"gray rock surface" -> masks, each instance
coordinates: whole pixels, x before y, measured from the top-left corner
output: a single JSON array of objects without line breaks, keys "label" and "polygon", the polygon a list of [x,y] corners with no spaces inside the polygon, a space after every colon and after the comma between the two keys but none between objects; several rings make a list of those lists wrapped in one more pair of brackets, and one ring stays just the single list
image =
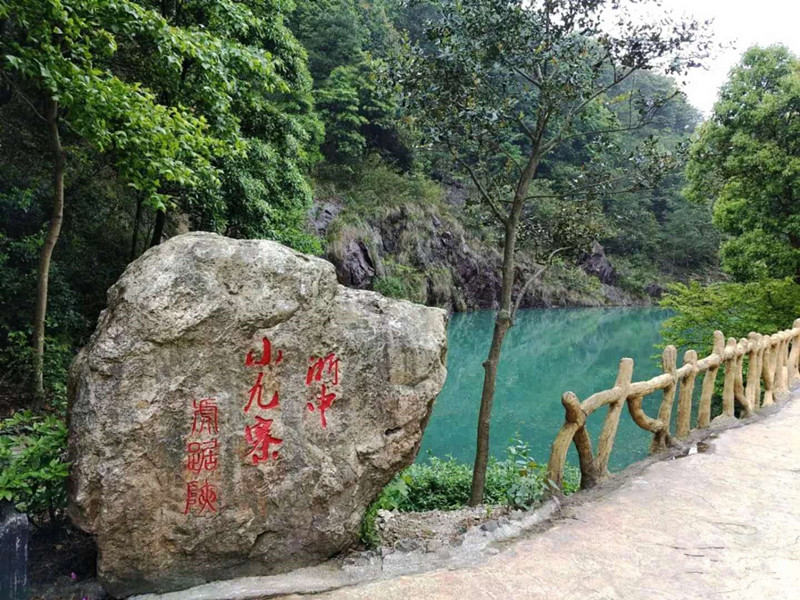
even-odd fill
[{"label": "gray rock surface", "polygon": [[580,265],[587,274],[595,276],[604,284],[609,285],[614,285],[617,280],[617,274],[613,266],[607,257],[602,245],[595,241],[592,246],[591,252],[587,253],[580,261]]},{"label": "gray rock surface", "polygon": [[336,262],[336,270],[339,281],[345,286],[358,289],[364,289],[372,283],[373,278],[376,274],[376,269],[368,247],[363,241],[351,240],[345,246],[341,260]]},{"label": "gray rock surface", "polygon": [[80,527],[96,535],[99,550],[98,569],[101,582],[113,596],[178,589],[218,579],[278,573],[324,560],[355,542],[363,512],[381,488],[415,456],[435,398],[445,380],[446,320],[445,312],[338,286],[332,264],[266,241],[237,241],[210,234],[194,233],[173,238],[134,261],[109,292],[108,305],[88,346],[79,354],[70,372],[71,432],[70,515]]},{"label": "gray rock surface", "polygon": [[29,523],[26,515],[18,513],[9,501],[0,501],[0,597],[4,600],[25,600],[27,596],[27,572]]}]

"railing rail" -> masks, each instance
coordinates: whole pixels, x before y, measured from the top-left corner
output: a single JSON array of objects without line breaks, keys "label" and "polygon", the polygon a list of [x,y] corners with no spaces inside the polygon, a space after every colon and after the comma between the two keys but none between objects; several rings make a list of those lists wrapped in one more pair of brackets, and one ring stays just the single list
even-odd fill
[{"label": "railing rail", "polygon": [[[714,332],[713,349],[710,355],[700,360],[695,349],[685,352],[682,366],[677,368],[677,351],[675,346],[667,346],[662,353],[662,374],[643,382],[632,382],[634,362],[630,357],[621,359],[614,387],[591,395],[581,402],[573,392],[564,393],[561,400],[566,412],[565,422],[553,442],[548,470],[548,478],[560,490],[565,462],[570,445],[574,442],[579,458],[582,489],[589,488],[609,475],[608,466],[622,412],[625,404],[632,419],[639,427],[653,434],[650,452],[655,453],[670,447],[674,440],[688,437],[692,430],[691,421],[694,389],[698,375],[703,376],[695,428],[708,428],[711,422],[711,403],[719,370],[723,368],[722,418],[735,418],[735,405],[739,405],[741,417],[750,416],[764,406],[774,404],[780,395],[800,380],[800,319],[796,319],[792,328],[772,335],[752,333],[738,341],[731,337],[725,342],[722,332]],[[586,427],[587,417],[604,406],[609,406],[595,455],[592,450],[592,442]],[[656,419],[648,416],[642,408],[643,398],[660,390],[663,397]],[[676,424],[674,438],[670,430],[676,394],[678,398]],[[742,374],[746,357],[748,367],[746,382]]]}]

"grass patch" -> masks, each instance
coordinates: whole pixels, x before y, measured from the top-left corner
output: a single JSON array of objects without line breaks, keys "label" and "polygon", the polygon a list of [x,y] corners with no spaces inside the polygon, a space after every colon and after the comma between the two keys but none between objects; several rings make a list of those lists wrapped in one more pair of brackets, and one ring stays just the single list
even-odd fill
[{"label": "grass patch", "polygon": [[376,278],[373,284],[373,289],[385,296],[398,299],[406,299],[420,303],[425,303],[427,298],[427,280],[425,276],[414,268],[394,261],[387,258],[384,262],[385,275]]}]

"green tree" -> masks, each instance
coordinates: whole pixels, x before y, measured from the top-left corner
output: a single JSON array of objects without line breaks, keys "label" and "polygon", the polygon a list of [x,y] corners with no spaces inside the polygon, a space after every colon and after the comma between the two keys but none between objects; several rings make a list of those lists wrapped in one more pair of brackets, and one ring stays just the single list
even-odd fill
[{"label": "green tree", "polygon": [[731,237],[722,244],[721,255],[723,268],[738,281],[746,282],[767,278],[793,277],[800,284],[800,61],[784,47],[750,48],[722,88],[712,116],[702,127],[697,141],[693,144],[687,169],[689,197],[699,201],[714,201],[714,225]]},{"label": "green tree", "polygon": [[713,331],[719,328],[726,336],[743,337],[752,331],[768,334],[789,327],[800,312],[800,130],[800,62],[785,47],[749,48],[722,88],[712,116],[702,127],[690,151],[687,195],[702,205],[713,203],[713,223],[728,236],[721,249],[722,266],[736,281],[703,287],[696,283],[672,287],[662,303],[677,313],[663,325],[662,335],[668,343],[709,350]]},{"label": "green tree", "polygon": [[[542,2],[479,0],[467,3],[456,0],[439,0],[434,3],[440,14],[426,29],[427,45],[410,45],[397,75],[404,97],[430,142],[448,148],[458,166],[465,172],[503,229],[503,261],[500,305],[485,369],[470,504],[475,505],[483,500],[488,454],[489,428],[498,365],[505,335],[512,325],[519,302],[514,300],[517,240],[526,207],[551,194],[535,185],[542,163],[554,152],[577,140],[603,145],[605,136],[636,127],[662,105],[664,99],[656,97],[638,103],[635,123],[625,124],[609,121],[595,130],[594,124],[605,119],[608,101],[617,86],[637,73],[666,62],[673,73],[695,64],[696,50],[703,51],[702,26],[695,22],[673,22],[667,17],[654,24],[632,19],[620,3],[603,0],[547,0]],[[583,176],[571,179],[561,196],[576,196],[615,184],[601,164],[590,167]],[[620,23],[612,34],[603,24],[607,9],[614,9]]]},{"label": "green tree", "polygon": [[3,0],[0,4],[0,18],[3,34],[0,38],[0,61],[4,86],[26,99],[43,123],[52,153],[52,211],[46,235],[40,252],[33,339],[34,359],[34,389],[38,398],[43,396],[43,360],[50,263],[63,221],[65,174],[67,158],[61,140],[61,127],[68,127],[100,151],[113,153],[115,166],[121,177],[155,203],[163,203],[167,197],[159,191],[162,180],[183,186],[215,186],[219,181],[210,159],[224,150],[208,133],[207,123],[182,107],[159,104],[152,92],[117,76],[108,64],[122,38],[141,35],[169,42],[176,48],[202,50],[202,44],[193,37],[169,30],[163,20],[136,4],[125,2],[111,3],[95,0],[26,2],[15,0]]},{"label": "green tree", "polygon": [[[40,284],[33,337],[36,391],[41,395],[48,276],[53,251],[61,232],[65,198],[75,205],[72,226],[85,233],[107,213],[106,203],[114,204],[117,222],[132,221],[128,257],[135,258],[142,246],[140,229],[148,214],[156,213],[149,237],[154,245],[162,240],[170,213],[180,214],[179,222],[197,228],[250,237],[270,237],[308,251],[320,252],[319,242],[304,231],[305,212],[311,202],[311,191],[304,172],[315,161],[323,130],[314,110],[305,52],[283,21],[290,6],[281,0],[229,2],[221,0],[188,0],[184,2],[83,0],[34,2],[0,0],[0,106],[3,111],[3,136],[22,141],[27,155],[3,152],[1,193],[9,200],[33,193],[33,208],[39,204],[43,180],[36,157],[45,149],[52,156],[56,182],[50,225],[42,245],[39,273]],[[99,289],[108,285],[108,278],[96,279],[88,256],[75,252],[78,262],[93,273],[89,278]],[[35,214],[16,203],[17,226]],[[108,241],[116,228],[106,221],[97,232]],[[116,206],[132,200],[136,204],[132,219]],[[64,249],[86,244],[88,238],[73,235]],[[87,196],[103,203],[92,211],[82,211]],[[125,262],[110,261],[112,282]],[[36,239],[36,234],[20,226],[17,233]],[[87,319],[93,321],[98,305],[93,300]],[[76,276],[69,286],[79,289],[84,278]],[[61,270],[76,272],[71,263]],[[101,297],[97,289],[84,291]]]},{"label": "green tree", "polygon": [[713,332],[720,329],[726,337],[742,338],[753,332],[771,334],[789,328],[800,313],[800,287],[789,278],[747,283],[720,283],[704,286],[697,282],[670,285],[670,292],[662,302],[662,306],[674,310],[676,314],[665,322],[661,333],[667,343],[674,344],[680,348],[695,349],[702,355],[711,352],[713,344]]},{"label": "green tree", "polygon": [[368,154],[375,152],[407,171],[411,166],[411,151],[399,116],[396,94],[382,76],[386,64],[397,51],[399,36],[387,14],[392,6],[382,0],[301,0],[291,22],[292,29],[308,50],[310,70],[314,79],[316,104],[325,125],[325,139],[321,149],[326,160],[337,165],[353,166],[363,161]]},{"label": "green tree", "polygon": [[[189,106],[209,123],[211,133],[238,151],[227,153],[214,163],[222,175],[222,185],[214,190],[173,190],[174,204],[189,216],[194,228],[211,230],[235,236],[270,237],[304,249],[320,250],[317,243],[302,232],[304,214],[313,199],[304,173],[317,158],[317,149],[322,137],[322,127],[313,108],[312,82],[306,63],[306,53],[285,22],[292,7],[282,0],[228,2],[224,0],[188,0],[181,2],[163,2],[159,0],[139,0],[146,6],[161,15],[170,27],[197,33],[209,46],[210,54],[202,56],[192,53],[166,59],[143,44],[126,47],[117,56],[118,62],[165,101]],[[161,209],[151,244],[160,243],[168,212]]]}]

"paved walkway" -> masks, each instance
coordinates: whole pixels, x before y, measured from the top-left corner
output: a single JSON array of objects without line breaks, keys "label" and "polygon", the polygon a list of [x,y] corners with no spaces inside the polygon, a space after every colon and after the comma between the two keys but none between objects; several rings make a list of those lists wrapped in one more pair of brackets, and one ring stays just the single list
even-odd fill
[{"label": "paved walkway", "polygon": [[479,566],[396,578],[313,596],[314,600],[534,600],[676,600],[685,599],[800,600],[800,393],[778,413],[756,423],[720,434],[708,452],[653,464],[615,490],[594,501],[567,510],[566,517],[545,532],[511,544]]}]

